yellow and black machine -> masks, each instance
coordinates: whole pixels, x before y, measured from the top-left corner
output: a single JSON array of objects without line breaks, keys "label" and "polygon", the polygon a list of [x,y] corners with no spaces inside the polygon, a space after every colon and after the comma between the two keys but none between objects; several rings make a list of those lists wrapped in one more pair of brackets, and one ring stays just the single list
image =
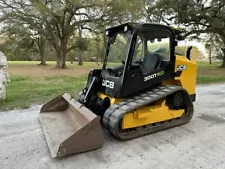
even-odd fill
[{"label": "yellow and black machine", "polygon": [[100,148],[104,143],[104,138],[101,126],[104,127],[116,138],[122,140],[127,140],[136,138],[156,132],[185,124],[189,122],[192,118],[194,110],[193,103],[196,99],[196,75],[197,69],[196,62],[190,58],[191,46],[186,51],[186,57],[175,53],[175,49],[181,39],[181,31],[175,29],[165,25],[145,23],[141,24],[137,23],[127,23],[107,29],[106,30],[106,35],[108,39],[103,65],[101,69],[95,69],[89,72],[86,85],[77,97],[72,97],[69,93],[64,93],[42,106],[40,113],[40,120],[52,157],[62,157],[69,154],[77,153]]}]

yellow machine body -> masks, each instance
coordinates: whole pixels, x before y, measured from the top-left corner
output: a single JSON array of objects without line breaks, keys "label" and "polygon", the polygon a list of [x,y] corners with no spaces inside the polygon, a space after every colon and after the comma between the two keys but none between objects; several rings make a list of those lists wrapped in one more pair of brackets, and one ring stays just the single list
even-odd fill
[{"label": "yellow machine body", "polygon": [[179,110],[170,110],[168,106],[165,105],[165,100],[163,100],[159,102],[158,101],[157,105],[147,106],[145,106],[134,111],[126,114],[123,119],[122,122],[122,129],[126,129],[138,127],[142,126],[156,123],[173,119],[180,117],[184,112],[184,110],[183,109]]},{"label": "yellow machine body", "polygon": [[[184,114],[185,110],[184,109],[174,110],[169,109],[169,108],[165,103],[165,99],[160,99],[162,100],[157,101],[155,105],[144,106],[126,114],[124,116],[122,120],[122,129],[128,129],[147,125],[165,121],[175,119],[180,117]],[[196,78],[196,72],[197,70],[196,61],[192,60],[188,60],[185,56],[176,55],[175,72],[179,66],[182,66],[183,68],[181,75],[173,80],[168,80],[163,82],[164,85],[175,85],[180,86],[186,89],[190,95],[195,94]],[[111,105],[118,103],[124,99],[110,97],[102,93],[99,93],[99,97],[103,99],[103,98],[108,97],[110,98]]]},{"label": "yellow machine body", "polygon": [[176,70],[179,65],[183,65],[186,66],[186,69],[182,71],[182,74],[178,77],[175,78],[175,80],[171,80],[165,81],[162,83],[165,85],[171,84],[172,85],[177,85],[182,87],[186,89],[190,95],[196,93],[196,79],[197,65],[195,60],[189,60],[184,56],[177,55],[176,58],[175,68]]}]

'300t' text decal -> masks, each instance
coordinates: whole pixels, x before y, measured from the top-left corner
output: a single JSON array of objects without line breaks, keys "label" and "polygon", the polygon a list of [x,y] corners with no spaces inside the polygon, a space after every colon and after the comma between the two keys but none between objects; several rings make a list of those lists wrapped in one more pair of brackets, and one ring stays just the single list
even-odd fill
[{"label": "'300t' text decal", "polygon": [[164,75],[164,71],[160,71],[162,72],[158,72],[148,76],[144,77],[144,81],[147,81],[155,78],[159,76]]}]

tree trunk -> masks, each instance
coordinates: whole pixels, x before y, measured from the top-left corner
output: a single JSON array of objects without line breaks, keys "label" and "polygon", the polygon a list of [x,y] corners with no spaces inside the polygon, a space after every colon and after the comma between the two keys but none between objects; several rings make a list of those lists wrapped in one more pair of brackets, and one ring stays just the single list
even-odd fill
[{"label": "tree trunk", "polygon": [[[222,63],[220,67],[223,68],[225,68],[225,47],[222,47],[221,47],[223,58],[223,59]],[[219,34],[220,37],[223,43],[223,46],[225,45],[225,34]]]},{"label": "tree trunk", "polygon": [[225,48],[222,48],[223,58],[223,59],[222,63],[220,67],[223,68],[225,68]]},{"label": "tree trunk", "polygon": [[223,68],[225,68],[225,57],[223,57],[223,61],[220,67]]},{"label": "tree trunk", "polygon": [[65,59],[66,56],[63,54],[61,50],[56,50],[57,59],[56,68],[66,68]]},{"label": "tree trunk", "polygon": [[212,52],[211,48],[212,50],[212,48],[210,43],[209,52],[209,64],[213,63],[212,62],[211,56]]},{"label": "tree trunk", "polygon": [[96,59],[96,64],[99,65],[99,56],[97,54]]},{"label": "tree trunk", "polygon": [[61,39],[60,42],[60,47],[58,52],[57,50],[57,63],[56,67],[59,68],[66,68],[66,59],[67,51],[68,37],[65,37]]},{"label": "tree trunk", "polygon": [[47,65],[46,62],[45,51],[45,47],[43,46],[40,50],[40,57],[41,61],[40,65]]},{"label": "tree trunk", "polygon": [[57,61],[56,68],[66,68],[66,55],[65,55],[62,53],[60,51],[57,57]]},{"label": "tree trunk", "polygon": [[[79,50],[78,54],[79,52],[78,61],[78,65],[82,66],[83,64],[83,57],[84,51],[79,47],[78,48]],[[78,27],[79,38],[81,39],[82,37],[82,28],[80,27]]]},{"label": "tree trunk", "polygon": [[83,64],[83,51],[80,50],[78,58],[78,65],[82,66]]},{"label": "tree trunk", "polygon": [[70,63],[73,64],[74,58],[73,60],[73,55],[71,54],[69,55],[70,59]]},{"label": "tree trunk", "polygon": [[45,48],[46,42],[43,36],[41,34],[40,37],[38,39],[37,45],[38,45],[40,57],[40,61],[41,61],[39,65],[47,65],[46,62],[45,52]]},{"label": "tree trunk", "polygon": [[63,60],[61,57],[57,57],[57,61],[56,68],[63,68],[64,65]]}]

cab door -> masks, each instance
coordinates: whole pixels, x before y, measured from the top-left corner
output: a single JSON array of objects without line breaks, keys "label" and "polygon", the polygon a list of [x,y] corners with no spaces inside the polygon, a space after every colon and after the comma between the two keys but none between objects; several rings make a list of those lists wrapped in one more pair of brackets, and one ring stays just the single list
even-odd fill
[{"label": "cab door", "polygon": [[139,32],[136,38],[136,41],[129,67],[125,76],[122,88],[121,95],[124,96],[132,95],[132,94],[149,89],[155,86],[161,84],[165,80],[174,78],[174,58],[170,56],[175,52],[170,50],[173,49],[171,40],[171,36],[167,30],[161,29],[152,28],[148,31],[144,30]]}]

